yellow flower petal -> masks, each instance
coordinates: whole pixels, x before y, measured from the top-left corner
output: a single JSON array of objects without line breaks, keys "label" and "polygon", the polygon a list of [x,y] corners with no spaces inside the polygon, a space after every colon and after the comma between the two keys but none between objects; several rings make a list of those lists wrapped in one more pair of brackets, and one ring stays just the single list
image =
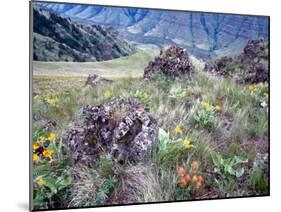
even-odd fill
[{"label": "yellow flower petal", "polygon": [[33,160],[34,162],[38,160],[39,158],[40,157],[36,154],[33,155]]},{"label": "yellow flower petal", "polygon": [[37,179],[37,183],[40,187],[41,186],[45,184],[45,182],[41,177],[38,181]]},{"label": "yellow flower petal", "polygon": [[107,91],[104,91],[103,95],[106,97],[110,97],[111,96],[111,92],[109,90],[105,90]]},{"label": "yellow flower petal", "polygon": [[148,96],[147,92],[144,92],[143,95],[146,99]]},{"label": "yellow flower petal", "polygon": [[33,150],[36,150],[40,147],[38,143],[34,143],[33,146]]},{"label": "yellow flower petal", "polygon": [[255,90],[255,86],[253,85],[249,85],[248,88],[249,91],[254,91]]},{"label": "yellow flower petal", "polygon": [[206,110],[209,111],[213,110],[212,109],[212,108],[209,104],[207,107],[206,105]]},{"label": "yellow flower petal", "polygon": [[217,111],[221,111],[222,109],[222,107],[218,105],[217,104],[215,108]]},{"label": "yellow flower petal", "polygon": [[54,133],[50,133],[49,137],[48,138],[49,141],[52,141],[56,139],[56,135]]},{"label": "yellow flower petal", "polygon": [[205,107],[208,107],[209,105],[209,103],[204,101],[200,103],[202,104],[201,105]]},{"label": "yellow flower petal", "polygon": [[184,141],[183,147],[185,148],[183,149],[189,149],[190,147],[190,141],[186,138]]},{"label": "yellow flower petal", "polygon": [[46,140],[45,136],[40,136],[39,138],[40,142],[44,142]]},{"label": "yellow flower petal", "polygon": [[177,133],[181,133],[182,131],[180,127],[178,126],[176,126],[175,131]]},{"label": "yellow flower petal", "polygon": [[52,156],[53,152],[52,150],[44,150],[43,153],[42,153],[45,158],[50,158]]}]

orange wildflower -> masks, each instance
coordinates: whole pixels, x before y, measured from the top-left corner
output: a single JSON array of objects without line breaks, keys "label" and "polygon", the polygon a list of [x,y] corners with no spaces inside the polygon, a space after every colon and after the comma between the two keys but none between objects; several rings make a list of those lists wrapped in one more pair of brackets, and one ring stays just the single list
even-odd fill
[{"label": "orange wildflower", "polygon": [[198,176],[197,179],[197,181],[201,183],[203,181],[203,177],[202,176]]},{"label": "orange wildflower", "polygon": [[193,167],[191,168],[197,169],[199,166],[199,162],[198,161],[194,161],[195,162],[192,162],[191,166]]},{"label": "orange wildflower", "polygon": [[182,177],[185,176],[186,172],[184,168],[183,167],[179,167],[178,170],[179,177],[180,176]]},{"label": "orange wildflower", "polygon": [[188,183],[191,179],[192,179],[190,175],[186,175],[185,178]]},{"label": "orange wildflower", "polygon": [[197,170],[192,170],[191,174],[194,175],[198,174],[197,173]]},{"label": "orange wildflower", "polygon": [[179,183],[180,184],[184,186],[186,186],[188,182],[187,181],[185,177],[181,177],[183,178],[180,178]]},{"label": "orange wildflower", "polygon": [[198,177],[199,176],[195,175],[192,177],[192,180],[195,184],[198,180]]}]

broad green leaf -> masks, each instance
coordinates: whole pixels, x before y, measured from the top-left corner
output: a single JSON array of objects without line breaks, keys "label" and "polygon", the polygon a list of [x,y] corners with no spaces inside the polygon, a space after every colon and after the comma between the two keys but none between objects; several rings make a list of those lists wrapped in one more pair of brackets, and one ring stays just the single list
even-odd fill
[{"label": "broad green leaf", "polygon": [[159,142],[167,143],[169,140],[169,133],[168,133],[164,130],[161,128],[159,128],[158,134],[158,138]]},{"label": "broad green leaf", "polygon": [[236,164],[243,163],[247,163],[248,161],[248,159],[244,157],[240,156],[236,156],[234,157],[235,163]]},{"label": "broad green leaf", "polygon": [[241,169],[237,169],[236,172],[236,177],[241,177],[244,173],[244,168],[239,168]]},{"label": "broad green leaf", "polygon": [[57,193],[57,191],[56,180],[50,177],[47,177],[43,180],[45,180],[45,186],[49,188],[53,194]]}]

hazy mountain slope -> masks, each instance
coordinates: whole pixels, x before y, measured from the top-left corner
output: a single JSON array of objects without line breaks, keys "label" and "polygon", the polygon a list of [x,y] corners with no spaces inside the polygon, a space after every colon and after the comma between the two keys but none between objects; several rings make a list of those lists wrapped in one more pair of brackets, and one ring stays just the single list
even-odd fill
[{"label": "hazy mountain slope", "polygon": [[[97,25],[84,25],[75,23],[68,18],[61,17],[56,14],[55,13],[40,9],[34,9],[33,13],[34,17],[34,60],[45,61],[78,61],[82,62],[87,61],[97,61],[108,60],[122,56],[126,56],[134,52],[134,48],[121,38],[117,32],[112,28],[104,28]],[[64,11],[65,8],[55,5],[58,10]],[[69,6],[68,9],[72,9]]]},{"label": "hazy mountain slope", "polygon": [[228,15],[220,14],[181,12],[158,10],[153,10],[133,8],[127,8],[107,7],[86,5],[62,4],[59,8],[56,4],[50,3],[38,3],[39,6],[60,13],[61,15],[69,17],[77,21],[85,23],[92,23],[112,26],[116,28],[128,39],[139,42],[146,43],[151,43],[159,45],[168,44],[176,44],[187,47],[192,54],[201,57],[206,57],[241,52],[248,40],[262,37],[268,40],[268,21],[267,17],[255,16]]}]

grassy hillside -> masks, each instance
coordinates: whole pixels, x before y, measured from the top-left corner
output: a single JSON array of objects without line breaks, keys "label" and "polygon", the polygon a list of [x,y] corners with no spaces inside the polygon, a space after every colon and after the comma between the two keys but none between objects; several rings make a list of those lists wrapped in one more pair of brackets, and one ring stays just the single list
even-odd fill
[{"label": "grassy hillside", "polygon": [[96,61],[102,61],[129,55],[135,52],[135,48],[119,35],[119,33],[113,28],[104,27],[97,25],[90,24],[88,25],[78,24],[70,19],[40,8],[35,7],[33,10],[33,21],[34,19],[33,28],[33,59],[37,61],[71,61],[75,62]]},{"label": "grassy hillside", "polygon": [[[34,132],[34,140],[35,144],[43,136],[55,134],[52,145],[53,156],[51,160],[52,167],[63,167],[63,169],[45,169],[41,167],[49,166],[49,159],[43,157],[35,160],[35,167],[40,167],[34,174],[34,179],[36,195],[35,202],[37,207],[73,207],[136,202],[146,202],[203,199],[222,197],[231,197],[268,194],[268,88],[267,84],[260,84],[247,86],[239,84],[231,80],[201,72],[202,64],[197,61],[197,71],[189,77],[184,77],[173,79],[160,75],[155,81],[139,80],[147,60],[153,56],[155,52],[149,51],[149,53],[142,52],[127,58],[122,58],[112,61],[93,63],[74,64],[56,63],[35,63],[35,89],[39,90],[40,94],[34,97],[33,110]],[[114,164],[105,157],[100,158],[93,169],[85,167],[74,167],[69,164],[67,149],[61,141],[66,136],[69,125],[82,122],[81,108],[87,104],[96,105],[120,97],[136,97],[150,109],[150,113],[157,121],[160,127],[157,145],[152,157],[147,162],[136,165],[128,164],[121,166]],[[111,83],[102,83],[95,87],[83,87],[83,77],[90,73],[95,73],[111,79],[119,79]],[[39,130],[49,120],[57,122],[52,130],[43,132]],[[70,177],[73,172],[83,177],[77,181]],[[55,188],[51,187],[49,182],[58,178],[64,180],[55,182]],[[48,74],[58,75],[54,78],[50,78]],[[65,78],[65,74],[73,76]],[[61,172],[51,170],[66,170]],[[188,176],[192,178],[186,182]],[[41,193],[42,187],[45,192]]]},{"label": "grassy hillside", "polygon": [[143,76],[143,71],[149,61],[153,59],[160,51],[156,48],[149,48],[149,50],[143,50],[132,55],[115,59],[109,61],[97,62],[84,62],[80,63],[76,62],[49,62],[33,61],[33,68],[34,91],[37,93],[41,93],[45,94],[63,90],[65,91],[77,86],[80,87],[85,84],[86,77],[90,74],[96,74],[103,77],[107,79],[116,80],[124,78],[139,78]]}]

